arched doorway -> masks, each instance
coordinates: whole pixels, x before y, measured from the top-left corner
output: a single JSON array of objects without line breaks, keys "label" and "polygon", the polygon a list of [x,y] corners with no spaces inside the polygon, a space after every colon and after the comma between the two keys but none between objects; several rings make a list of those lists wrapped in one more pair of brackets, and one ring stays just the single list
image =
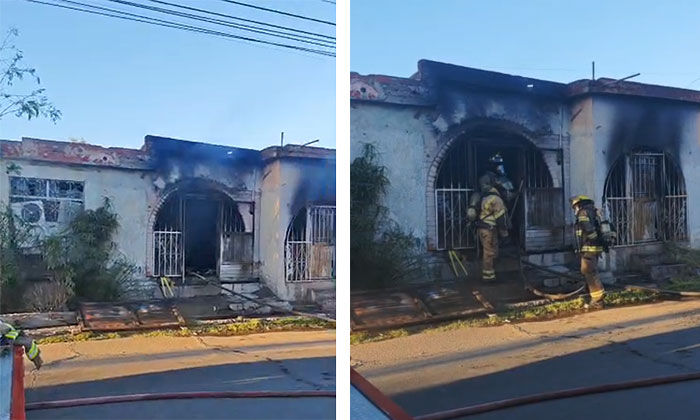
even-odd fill
[{"label": "arched doorway", "polygon": [[330,280],[335,279],[336,256],[335,249],[335,241],[336,211],[335,206],[312,206],[302,208],[292,219],[288,227],[285,242],[285,276],[287,282],[297,282]]},{"label": "arched doorway", "polygon": [[205,187],[184,186],[170,193],[157,211],[153,227],[153,254],[152,275],[159,277],[184,277],[192,273],[210,277],[216,276],[223,280],[228,278],[232,279],[246,275],[252,269],[253,257],[253,223],[252,204],[233,201],[228,195],[214,188]]},{"label": "arched doorway", "polygon": [[683,175],[678,165],[667,154],[651,150],[639,150],[617,158],[606,178],[603,201],[605,210],[617,234],[616,246],[624,246],[663,241],[678,241],[687,240],[687,192]]},{"label": "arched doorway", "polygon": [[563,174],[563,155],[561,150],[537,148],[524,136],[510,130],[488,126],[471,129],[455,138],[442,155],[434,180],[434,246],[436,250],[470,249],[476,246],[475,233],[467,223],[467,211],[470,197],[478,190],[478,179],[485,171],[489,157],[499,152],[503,158],[505,170],[516,191],[520,191],[518,198],[509,203],[509,211],[512,215],[512,225],[511,236],[526,250],[535,251],[557,249],[564,245],[565,238]]}]

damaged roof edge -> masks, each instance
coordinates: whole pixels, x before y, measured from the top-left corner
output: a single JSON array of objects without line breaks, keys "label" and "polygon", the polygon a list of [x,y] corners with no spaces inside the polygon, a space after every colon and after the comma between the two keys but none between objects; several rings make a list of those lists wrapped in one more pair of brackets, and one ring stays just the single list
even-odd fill
[{"label": "damaged roof edge", "polygon": [[23,137],[21,141],[0,140],[0,158],[51,163],[59,163],[69,165],[80,165],[105,167],[134,170],[145,170],[150,168],[148,154],[144,150],[113,147],[106,147],[84,143],[49,140]]},{"label": "damaged roof edge", "polygon": [[547,96],[562,97],[566,95],[567,84],[550,81],[473,68],[427,60],[419,60],[418,65],[421,80],[431,80],[437,82],[444,81],[459,84],[463,84],[497,90],[502,90]]},{"label": "damaged roof edge", "polygon": [[437,87],[444,83],[497,91],[505,91],[531,95],[555,97],[563,100],[591,94],[626,95],[695,103],[700,103],[700,91],[657,85],[603,78],[594,81],[585,79],[567,83],[562,83],[485,70],[428,60],[419,60],[418,65],[418,72],[408,78],[383,75],[362,75],[351,71],[351,100],[403,105],[434,105],[436,101]]},{"label": "damaged roof edge", "polygon": [[700,91],[666,86],[624,81],[619,82],[614,79],[604,78],[599,78],[594,81],[585,79],[573,82],[568,85],[567,97],[572,97],[583,96],[591,94],[598,94],[621,95],[644,97],[686,102],[695,103],[700,103]]},{"label": "damaged roof edge", "polygon": [[188,158],[199,157],[204,159],[231,160],[239,163],[245,161],[258,166],[265,160],[280,158],[303,158],[335,160],[335,150],[323,148],[294,145],[289,145],[282,147],[275,146],[260,150],[241,148],[175,139],[164,137],[147,135],[144,140],[144,146],[139,149],[134,149],[115,147],[106,147],[90,144],[23,137],[21,141],[0,140],[0,159],[19,160],[68,165],[92,166],[131,170],[153,170],[155,162],[162,156],[176,156],[180,158]]},{"label": "damaged roof edge", "polygon": [[295,145],[289,144],[291,145],[279,146],[272,146],[262,150],[262,157],[264,161],[288,158],[303,158],[310,159],[335,160],[336,156],[336,151],[334,149],[307,146]]}]

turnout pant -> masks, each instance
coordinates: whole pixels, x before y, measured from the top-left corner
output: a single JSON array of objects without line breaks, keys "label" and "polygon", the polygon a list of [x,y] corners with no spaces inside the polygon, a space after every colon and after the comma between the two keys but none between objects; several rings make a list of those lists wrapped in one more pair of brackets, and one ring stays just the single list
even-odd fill
[{"label": "turnout pant", "polygon": [[496,279],[496,275],[494,265],[495,260],[498,256],[499,245],[498,232],[494,229],[481,228],[478,230],[480,242],[482,247],[482,279],[486,281],[491,281]]},{"label": "turnout pant", "polygon": [[581,274],[585,277],[589,291],[592,303],[598,302],[602,300],[604,293],[604,288],[602,283],[598,274],[597,262],[599,255],[598,253],[584,252],[581,257]]}]

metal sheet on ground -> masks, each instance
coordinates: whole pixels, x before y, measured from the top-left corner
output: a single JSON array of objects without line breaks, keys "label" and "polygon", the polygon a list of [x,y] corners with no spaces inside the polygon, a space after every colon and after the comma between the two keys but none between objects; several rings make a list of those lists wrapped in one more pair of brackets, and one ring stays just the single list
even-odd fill
[{"label": "metal sheet on ground", "polygon": [[456,281],[437,284],[431,284],[391,291],[353,294],[351,299],[352,315],[355,329],[377,329],[403,325],[457,318],[477,314],[482,314],[484,310],[492,312],[509,303],[530,301],[535,297],[526,290],[518,272],[511,274],[512,280],[490,284],[472,281]]},{"label": "metal sheet on ground", "polygon": [[83,303],[80,308],[84,329],[90,331],[111,331],[174,326],[180,325],[170,302],[161,301],[151,301],[149,302],[138,302],[113,304],[97,303]]},{"label": "metal sheet on ground", "polygon": [[362,295],[353,296],[351,300],[351,306],[356,318],[363,325],[384,325],[399,324],[427,318],[425,314],[416,304],[413,297],[404,292],[393,292],[393,293]]}]

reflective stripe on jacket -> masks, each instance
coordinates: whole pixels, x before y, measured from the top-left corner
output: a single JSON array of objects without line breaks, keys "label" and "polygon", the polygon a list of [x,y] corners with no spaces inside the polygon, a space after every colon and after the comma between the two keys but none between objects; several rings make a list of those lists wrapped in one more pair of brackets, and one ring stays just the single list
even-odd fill
[{"label": "reflective stripe on jacket", "polygon": [[0,322],[0,337],[3,337],[11,340],[15,340],[19,335],[19,331],[16,330],[12,325],[2,322]]},{"label": "reflective stripe on jacket", "polygon": [[596,210],[592,205],[588,205],[578,211],[576,215],[576,228],[575,232],[577,237],[581,252],[602,253],[604,250],[598,234],[598,229],[596,225],[597,221],[597,215]]},{"label": "reflective stripe on jacket", "polygon": [[487,196],[483,198],[481,205],[480,220],[485,223],[491,226],[496,226],[498,223],[498,219],[506,216],[506,208],[504,203],[498,192],[495,188],[492,188]]}]

